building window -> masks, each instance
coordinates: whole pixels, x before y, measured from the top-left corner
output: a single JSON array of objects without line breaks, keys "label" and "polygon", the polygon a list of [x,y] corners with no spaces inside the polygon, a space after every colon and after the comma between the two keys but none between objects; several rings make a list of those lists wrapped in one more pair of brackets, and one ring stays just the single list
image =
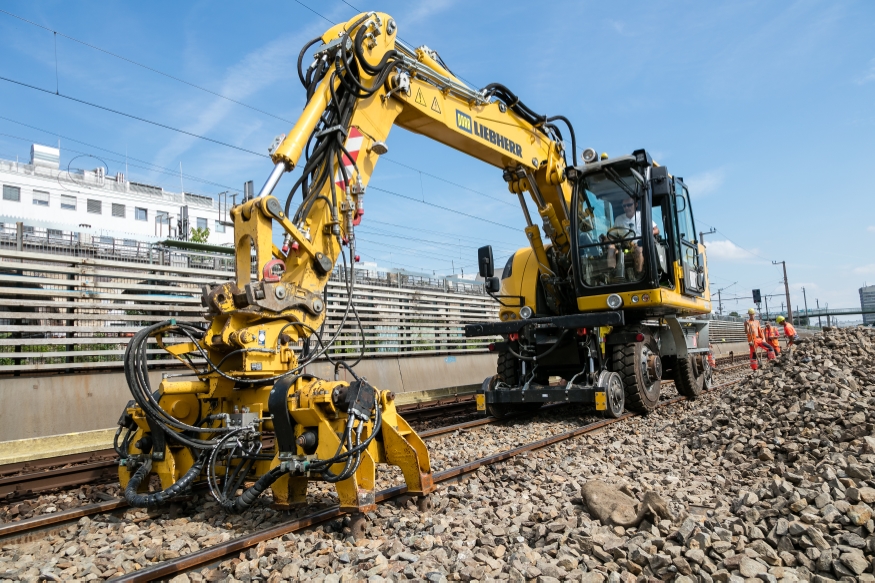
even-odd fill
[{"label": "building window", "polygon": [[3,195],[2,193],[3,200],[19,202],[20,200],[20,188],[15,186],[3,185]]},{"label": "building window", "polygon": [[124,239],[122,244],[125,246],[135,247],[139,246],[136,240],[126,239]]},{"label": "building window", "polygon": [[226,232],[225,228],[225,224],[221,221],[217,220],[215,222],[215,232],[218,233],[224,233]]},{"label": "building window", "polygon": [[60,195],[60,205],[62,209],[75,211],[77,208],[77,200],[75,196],[65,195]]},{"label": "building window", "polygon": [[208,229],[208,220],[205,218],[198,218],[196,219],[197,227],[198,229],[203,230]]},{"label": "building window", "polygon": [[101,236],[97,238],[100,244],[109,245],[114,245],[114,239],[113,237],[105,236]]},{"label": "building window", "polygon": [[168,211],[157,211],[156,216],[156,220],[155,218],[157,224],[168,225],[170,224],[170,219]]},{"label": "building window", "polygon": [[126,207],[122,204],[112,203],[111,209],[112,217],[125,218],[125,214]]},{"label": "building window", "polygon": [[142,221],[148,221],[148,213],[147,209],[143,208],[135,207],[135,220]]},{"label": "building window", "polygon": [[102,214],[102,202],[99,200],[87,199],[87,212],[93,214]]},{"label": "building window", "polygon": [[47,235],[50,240],[61,240],[63,237],[63,231],[58,229],[47,229]]},{"label": "building window", "polygon": [[50,196],[48,192],[35,190],[33,192],[33,197],[32,201],[34,205],[45,206],[49,206]]}]

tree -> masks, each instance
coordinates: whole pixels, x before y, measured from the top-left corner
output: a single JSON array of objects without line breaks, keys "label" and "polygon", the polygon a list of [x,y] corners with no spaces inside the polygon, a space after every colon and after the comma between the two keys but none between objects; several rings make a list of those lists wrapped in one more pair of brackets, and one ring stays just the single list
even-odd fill
[{"label": "tree", "polygon": [[201,243],[207,243],[210,233],[208,226],[203,228],[192,228],[191,231],[190,238],[192,242]]},{"label": "tree", "polygon": [[733,311],[729,313],[729,315],[735,317],[739,317],[739,313],[737,311]]}]

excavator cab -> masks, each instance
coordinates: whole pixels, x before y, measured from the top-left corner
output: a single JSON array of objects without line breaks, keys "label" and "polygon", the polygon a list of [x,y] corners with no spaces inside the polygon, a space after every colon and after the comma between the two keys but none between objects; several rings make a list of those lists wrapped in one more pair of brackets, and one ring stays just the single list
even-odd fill
[{"label": "excavator cab", "polygon": [[[612,417],[627,409],[649,412],[659,403],[662,379],[673,379],[679,392],[693,399],[711,383],[707,321],[689,317],[711,312],[704,249],[697,239],[689,192],[683,181],[655,163],[644,149],[617,158],[599,157],[591,150],[584,154],[584,164],[564,170],[571,187],[569,210],[569,269],[554,269],[552,280],[533,249],[521,249],[510,258],[499,280],[488,270],[480,269],[486,280],[486,290],[501,302],[500,323],[466,326],[468,336],[501,334],[504,340],[490,345],[498,353],[497,374],[485,381],[478,398],[482,409],[493,415],[536,410],[543,402],[590,403]],[[551,282],[565,293],[558,311],[543,299]],[[553,247],[546,252],[547,259],[558,257]],[[481,253],[481,265],[491,266],[491,253],[485,261]]]},{"label": "excavator cab", "polygon": [[571,239],[575,290],[579,310],[633,309],[645,316],[656,316],[679,311],[687,316],[710,311],[705,273],[705,259],[697,239],[688,189],[681,178],[670,175],[664,167],[655,165],[645,150],[637,150],[632,155],[591,161],[566,172],[573,182]]}]

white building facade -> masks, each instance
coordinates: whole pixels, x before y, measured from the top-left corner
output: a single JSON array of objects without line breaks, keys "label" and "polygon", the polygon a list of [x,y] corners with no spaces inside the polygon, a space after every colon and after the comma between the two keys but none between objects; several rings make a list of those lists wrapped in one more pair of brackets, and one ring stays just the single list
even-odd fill
[{"label": "white building facade", "polygon": [[87,233],[103,242],[155,242],[167,239],[179,239],[181,232],[189,233],[192,228],[208,228],[210,233],[207,243],[215,245],[233,245],[233,227],[229,215],[230,201],[219,201],[211,197],[197,194],[168,192],[161,187],[127,181],[124,175],[106,176],[103,167],[92,170],[70,170],[59,168],[59,149],[34,144],[30,164],[0,160],[0,183],[2,190],[0,201],[0,230],[16,229],[16,223],[23,223],[25,232],[44,231],[49,235],[63,236],[67,233]]}]

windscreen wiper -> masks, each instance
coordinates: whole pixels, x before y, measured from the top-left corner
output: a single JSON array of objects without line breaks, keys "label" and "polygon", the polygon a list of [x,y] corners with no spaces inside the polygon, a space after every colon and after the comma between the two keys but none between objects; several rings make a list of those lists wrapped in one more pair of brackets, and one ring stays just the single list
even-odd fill
[{"label": "windscreen wiper", "polygon": [[605,168],[604,171],[610,180],[616,184],[632,199],[637,201],[638,197],[637,191],[633,191],[629,186],[624,183],[619,175],[616,171],[611,168]]}]

